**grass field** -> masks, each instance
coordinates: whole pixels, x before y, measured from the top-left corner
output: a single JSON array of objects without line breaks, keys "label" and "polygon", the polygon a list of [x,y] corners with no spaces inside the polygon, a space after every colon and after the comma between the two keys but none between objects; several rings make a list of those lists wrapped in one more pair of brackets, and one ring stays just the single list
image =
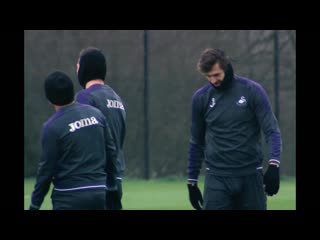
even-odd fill
[{"label": "grass field", "polygon": [[[163,179],[154,179],[147,181],[139,179],[125,179],[123,185],[123,199],[122,201],[124,209],[129,210],[193,210],[188,199],[188,194],[185,179],[171,178],[165,178]],[[289,177],[283,177],[281,181],[280,191],[276,196],[268,197],[268,210],[296,210],[296,183],[295,178]],[[35,182],[35,178],[25,178],[24,183],[24,208],[27,209],[30,204],[30,197]],[[51,189],[45,199],[40,210],[51,210],[52,206],[50,197]],[[203,190],[203,178],[200,177],[199,185]]]}]

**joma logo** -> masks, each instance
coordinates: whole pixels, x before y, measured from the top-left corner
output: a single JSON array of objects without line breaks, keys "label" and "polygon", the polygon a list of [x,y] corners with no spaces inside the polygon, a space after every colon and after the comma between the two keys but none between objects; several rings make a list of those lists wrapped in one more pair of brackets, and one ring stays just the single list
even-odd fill
[{"label": "joma logo", "polygon": [[69,124],[70,128],[69,130],[70,132],[74,132],[74,131],[83,127],[89,126],[100,123],[96,120],[95,116],[90,118],[85,118],[74,122]]},{"label": "joma logo", "polygon": [[124,110],[124,108],[123,104],[119,101],[115,100],[111,100],[107,99],[107,107],[110,108],[118,108]]}]

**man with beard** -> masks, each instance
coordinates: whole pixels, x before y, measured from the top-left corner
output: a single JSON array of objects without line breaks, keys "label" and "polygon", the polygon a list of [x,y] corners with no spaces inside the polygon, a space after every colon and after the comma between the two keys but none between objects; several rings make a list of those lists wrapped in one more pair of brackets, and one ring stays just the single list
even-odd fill
[{"label": "man with beard", "polygon": [[117,176],[116,180],[117,190],[116,192],[107,190],[106,195],[106,210],[118,210],[122,209],[122,205],[121,201],[122,195],[122,178],[125,166],[123,147],[126,130],[126,115],[124,103],[120,97],[109,85],[105,84],[105,80],[107,69],[106,59],[101,50],[93,47],[89,47],[80,51],[80,55],[77,64],[77,72],[79,84],[84,88],[77,94],[76,99],[79,103],[91,105],[99,109],[105,116],[110,126],[111,132],[116,144],[117,150]]},{"label": "man with beard", "polygon": [[[210,82],[195,92],[192,99],[192,117],[191,136],[189,148],[188,167],[188,181],[189,199],[193,207],[198,210],[266,210],[266,194],[270,196],[277,194],[280,184],[279,169],[282,146],[281,136],[277,120],[274,115],[266,92],[259,84],[249,79],[235,75],[230,61],[223,51],[216,49],[207,49],[202,53],[198,63],[198,69]],[[261,130],[263,131],[268,148],[268,168],[264,176],[262,168],[263,156],[261,142]],[[203,158],[205,158],[206,171],[204,189],[204,200],[197,184]]]}]

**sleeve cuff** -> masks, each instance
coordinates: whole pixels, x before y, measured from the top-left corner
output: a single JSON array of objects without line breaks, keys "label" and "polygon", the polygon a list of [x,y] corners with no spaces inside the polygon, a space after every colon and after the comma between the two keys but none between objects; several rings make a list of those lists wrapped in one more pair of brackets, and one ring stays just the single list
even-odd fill
[{"label": "sleeve cuff", "polygon": [[269,165],[274,165],[278,167],[280,166],[280,161],[275,159],[270,159],[269,161]]},{"label": "sleeve cuff", "polygon": [[187,181],[190,182],[198,182],[198,179],[196,179],[188,178]]}]

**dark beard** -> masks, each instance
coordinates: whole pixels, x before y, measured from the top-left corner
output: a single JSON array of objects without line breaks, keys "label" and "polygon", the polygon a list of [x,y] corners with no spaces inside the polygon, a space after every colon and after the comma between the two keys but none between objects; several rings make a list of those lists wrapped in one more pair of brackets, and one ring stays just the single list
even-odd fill
[{"label": "dark beard", "polygon": [[215,86],[212,84],[211,84],[215,89],[219,90],[223,90],[229,88],[232,84],[234,77],[234,73],[232,65],[229,63],[227,67],[227,70],[225,74],[225,77],[221,83],[221,85],[219,86]]}]

